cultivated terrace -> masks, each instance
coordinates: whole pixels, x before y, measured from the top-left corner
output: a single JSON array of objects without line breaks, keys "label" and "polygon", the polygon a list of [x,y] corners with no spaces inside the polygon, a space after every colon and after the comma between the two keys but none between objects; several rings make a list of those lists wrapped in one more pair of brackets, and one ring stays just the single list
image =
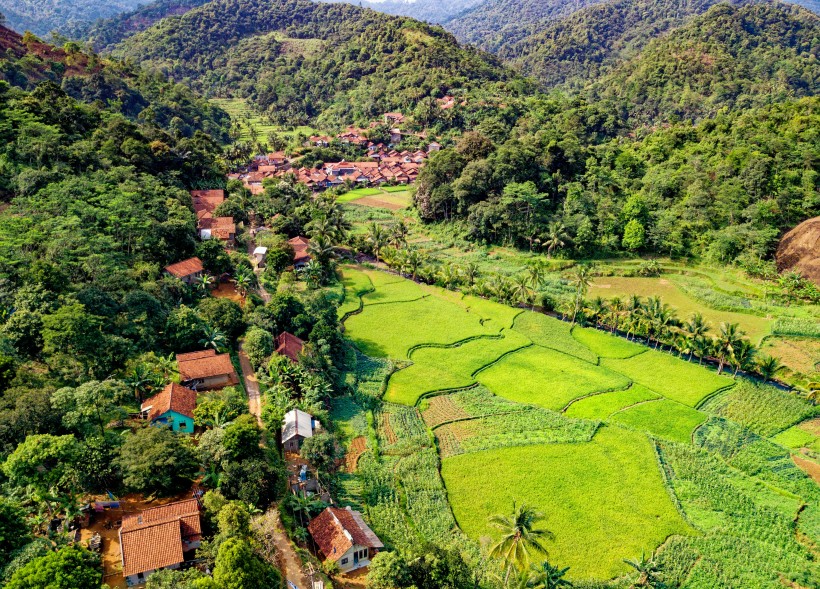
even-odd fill
[{"label": "cultivated terrace", "polygon": [[[12,589],[221,589],[296,588],[447,589],[820,588],[820,107],[819,18],[808,10],[775,2],[724,4],[626,1],[561,8],[517,0],[492,0],[456,18],[453,28],[508,61],[461,43],[443,28],[353,5],[292,0],[158,1],[117,18],[74,29],[77,40],[0,30],[0,586]],[[487,26],[510,37],[486,37]]]}]

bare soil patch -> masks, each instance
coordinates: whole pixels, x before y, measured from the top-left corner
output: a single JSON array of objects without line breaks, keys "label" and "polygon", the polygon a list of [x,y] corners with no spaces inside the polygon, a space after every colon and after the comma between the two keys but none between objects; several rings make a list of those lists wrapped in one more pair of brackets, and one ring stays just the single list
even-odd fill
[{"label": "bare soil patch", "polygon": [[355,200],[350,204],[353,204],[375,208],[381,208],[395,211],[403,209],[407,207],[406,203],[401,202],[397,199],[388,200],[387,198],[378,196],[367,196]]},{"label": "bare soil patch", "polygon": [[820,484],[820,464],[817,463],[811,460],[797,455],[793,455],[792,458],[795,464],[818,484]]},{"label": "bare soil patch", "polygon": [[453,402],[450,396],[446,395],[431,397],[427,402],[429,407],[422,413],[422,417],[427,425],[432,429],[446,422],[471,417],[464,409]]},{"label": "bare soil patch", "polygon": [[786,233],[781,240],[776,251],[777,266],[779,271],[790,270],[796,270],[820,286],[820,216],[805,221]]},{"label": "bare soil patch", "polygon": [[349,448],[345,456],[345,467],[347,472],[351,473],[356,471],[359,458],[366,450],[366,439],[364,436],[360,436],[353,439]]}]

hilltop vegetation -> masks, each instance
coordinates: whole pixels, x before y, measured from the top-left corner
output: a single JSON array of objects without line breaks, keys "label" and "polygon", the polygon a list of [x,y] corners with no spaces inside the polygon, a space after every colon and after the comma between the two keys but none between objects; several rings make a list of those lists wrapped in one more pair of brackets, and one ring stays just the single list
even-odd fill
[{"label": "hilltop vegetation", "polygon": [[53,31],[69,33],[86,23],[101,18],[109,17],[124,11],[132,9],[139,5],[144,0],[107,0],[103,2],[96,0],[0,0],[0,12],[5,14],[8,26],[21,33],[27,30],[39,35],[45,35]]},{"label": "hilltop vegetation", "polygon": [[306,0],[279,0],[270,3],[259,0],[217,0],[178,17],[167,18],[150,29],[126,40],[115,53],[150,66],[211,95],[246,97],[277,121],[297,125],[316,118],[339,125],[353,121],[365,121],[391,110],[431,109],[433,98],[456,88],[491,94],[493,87],[514,77],[492,59],[472,49],[460,47],[449,33],[411,19],[390,16],[345,4],[314,3]]}]

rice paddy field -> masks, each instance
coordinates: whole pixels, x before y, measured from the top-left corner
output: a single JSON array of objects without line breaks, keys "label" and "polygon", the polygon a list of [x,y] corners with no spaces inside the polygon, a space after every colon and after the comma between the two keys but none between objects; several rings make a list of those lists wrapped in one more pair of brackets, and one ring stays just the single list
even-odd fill
[{"label": "rice paddy field", "polygon": [[260,142],[266,142],[268,134],[272,132],[290,139],[298,134],[309,136],[319,133],[316,129],[306,126],[299,126],[292,128],[285,128],[265,122],[258,113],[253,110],[243,98],[226,98],[224,99],[211,99],[212,103],[221,108],[230,115],[232,120],[240,125],[240,131],[239,141],[250,141],[254,135]]},{"label": "rice paddy field", "polygon": [[[333,408],[344,421],[344,441],[358,433],[356,452],[361,452],[363,436],[379,455],[362,454],[356,474],[344,475],[351,499],[384,522],[377,531],[391,546],[402,547],[413,534],[470,553],[473,567],[496,566],[481,558],[481,542],[498,535],[487,518],[511,512],[513,503],[528,503],[546,515],[541,525],[556,535],[547,545],[550,563],[570,568],[570,579],[612,580],[630,571],[623,561],[655,552],[667,578],[680,587],[782,587],[780,579],[820,578],[813,548],[820,540],[820,487],[805,474],[820,466],[820,412],[805,398],[770,385],[743,380],[599,330],[574,326],[549,316],[411,282],[396,275],[358,266],[343,267],[345,334],[357,350],[348,381],[356,383],[356,403],[340,403]],[[361,413],[381,396],[381,409],[365,420]]]}]

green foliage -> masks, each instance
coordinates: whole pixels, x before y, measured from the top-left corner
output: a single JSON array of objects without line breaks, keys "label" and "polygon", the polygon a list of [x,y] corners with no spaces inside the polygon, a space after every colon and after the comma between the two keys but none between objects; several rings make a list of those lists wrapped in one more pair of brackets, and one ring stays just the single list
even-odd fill
[{"label": "green foliage", "polygon": [[575,356],[588,362],[597,362],[597,355],[590,351],[591,347],[573,337],[571,324],[541,314],[524,312],[516,318],[513,329],[525,335],[535,344]]},{"label": "green foliage", "polygon": [[254,589],[260,587],[275,587],[280,585],[282,581],[279,571],[256,555],[247,541],[236,538],[232,538],[227,540],[220,546],[213,573],[213,580],[215,587],[222,589]]},{"label": "green foliage", "polygon": [[138,429],[127,436],[120,450],[117,462],[123,473],[123,484],[129,489],[149,495],[156,494],[163,496],[173,495],[188,488],[198,471],[199,466],[192,447],[186,436],[174,432],[167,428],[149,426]]},{"label": "green foliage", "polygon": [[30,562],[15,572],[5,587],[12,589],[99,589],[102,582],[102,575],[99,556],[94,554],[79,546],[71,546],[62,548]]},{"label": "green foliage", "polygon": [[765,437],[770,437],[785,429],[810,417],[818,414],[818,409],[810,402],[792,393],[781,390],[773,386],[757,383],[743,379],[737,385],[707,401],[702,409],[738,423]]},{"label": "green foliage", "polygon": [[221,331],[227,336],[232,339],[239,337],[245,330],[245,323],[243,318],[242,309],[238,303],[227,298],[215,297],[208,297],[203,299],[198,303],[197,308],[198,313],[203,320],[209,325]]},{"label": "green foliage", "polygon": [[253,366],[258,368],[268,359],[273,352],[275,348],[273,335],[270,332],[258,327],[251,327],[246,334],[243,343],[243,349],[248,356]]},{"label": "green foliage", "polygon": [[26,512],[10,500],[0,496],[0,570],[7,564],[11,556],[12,552],[20,548],[29,542],[31,531],[29,526],[26,521]]},{"label": "green foliage", "polygon": [[628,407],[611,415],[609,421],[623,425],[639,431],[644,431],[660,438],[685,443],[690,443],[693,431],[707,419],[707,415],[683,404],[666,399],[651,400]]},{"label": "green foliage", "polygon": [[43,493],[53,488],[58,490],[74,488],[76,473],[73,466],[77,451],[77,442],[72,435],[56,436],[47,434],[29,435],[8,457],[3,465],[3,471],[13,485],[21,487],[31,485]]},{"label": "green foliage", "polygon": [[614,413],[635,404],[660,398],[657,394],[641,385],[635,384],[624,390],[591,395],[577,400],[570,404],[565,413],[568,417],[587,419],[607,420]]}]

